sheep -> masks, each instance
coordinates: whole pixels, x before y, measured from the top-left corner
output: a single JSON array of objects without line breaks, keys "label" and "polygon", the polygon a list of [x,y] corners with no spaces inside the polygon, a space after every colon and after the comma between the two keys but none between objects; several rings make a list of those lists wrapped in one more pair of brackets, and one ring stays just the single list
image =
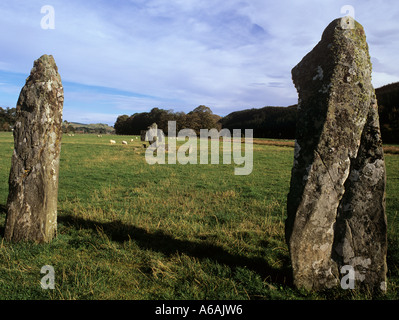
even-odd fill
[{"label": "sheep", "polygon": [[116,141],[114,140],[110,140],[111,145],[112,144],[116,144]]},{"label": "sheep", "polygon": [[133,139],[129,140],[132,142],[135,140]]},{"label": "sheep", "polygon": [[129,144],[125,141],[122,141],[123,146],[124,145],[125,145]]},{"label": "sheep", "polygon": [[97,137],[102,137],[102,135],[97,135]]}]

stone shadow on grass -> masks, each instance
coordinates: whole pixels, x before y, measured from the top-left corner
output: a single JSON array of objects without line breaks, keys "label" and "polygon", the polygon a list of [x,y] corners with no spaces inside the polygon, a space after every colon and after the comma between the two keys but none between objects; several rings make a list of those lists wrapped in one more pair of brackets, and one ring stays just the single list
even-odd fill
[{"label": "stone shadow on grass", "polygon": [[290,267],[288,258],[284,256],[279,257],[283,262],[284,267],[280,268],[276,268],[268,264],[266,260],[258,257],[248,257],[243,255],[230,253],[221,247],[203,240],[193,241],[176,239],[172,236],[161,231],[150,232],[140,227],[125,224],[120,221],[116,221],[104,223],[94,221],[75,217],[71,215],[59,215],[57,219],[60,223],[78,228],[82,228],[96,230],[100,227],[110,240],[122,243],[131,240],[135,242],[143,249],[148,249],[162,253],[168,257],[177,253],[183,253],[189,256],[199,259],[210,259],[228,266],[233,270],[239,267],[244,267],[257,273],[265,280],[270,283],[292,286],[292,271]]},{"label": "stone shadow on grass", "polygon": [[[5,216],[7,212],[7,208],[6,204],[0,204],[0,215],[4,214]],[[0,235],[3,239],[4,237],[5,227],[4,225],[0,225]]]}]

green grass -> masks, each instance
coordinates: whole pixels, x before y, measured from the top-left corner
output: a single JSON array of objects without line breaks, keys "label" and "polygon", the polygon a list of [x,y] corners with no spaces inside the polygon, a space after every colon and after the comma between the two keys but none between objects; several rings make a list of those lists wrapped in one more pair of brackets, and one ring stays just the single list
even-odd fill
[{"label": "green grass", "polygon": [[[63,136],[60,168],[57,237],[50,244],[8,243],[2,239],[8,190],[8,177],[14,140],[10,133],[0,133],[0,299],[368,299],[373,297],[353,291],[333,291],[314,293],[293,289],[288,251],[284,238],[284,224],[293,152],[293,148],[262,145],[254,145],[254,170],[249,176],[234,176],[234,165],[150,165],[146,163],[141,141],[130,142],[131,137],[111,136],[117,141],[116,145],[109,145],[110,136],[83,135]],[[399,229],[396,224],[399,208],[399,155],[386,155],[387,177],[387,205],[389,250],[388,254],[389,280],[388,291],[384,299],[398,299],[399,271]],[[55,289],[43,290],[39,284],[43,275],[39,271],[46,264],[55,268]],[[121,145],[122,140],[130,141],[128,146]]]}]

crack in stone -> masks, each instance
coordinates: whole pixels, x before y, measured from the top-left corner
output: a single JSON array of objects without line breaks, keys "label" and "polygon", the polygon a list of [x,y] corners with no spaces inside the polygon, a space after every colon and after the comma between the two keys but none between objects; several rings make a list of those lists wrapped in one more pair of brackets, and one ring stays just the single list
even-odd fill
[{"label": "crack in stone", "polygon": [[320,159],[328,174],[328,177],[329,175],[331,181],[334,188],[338,195],[341,192],[338,190],[337,190],[336,184],[332,176],[331,175],[331,174],[328,167],[325,163],[319,151],[316,149],[315,151],[316,153]]}]

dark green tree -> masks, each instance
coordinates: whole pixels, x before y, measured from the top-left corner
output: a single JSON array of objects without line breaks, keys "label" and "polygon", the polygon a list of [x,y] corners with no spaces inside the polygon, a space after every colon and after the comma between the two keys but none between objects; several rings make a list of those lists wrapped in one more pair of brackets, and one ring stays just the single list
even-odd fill
[{"label": "dark green tree", "polygon": [[15,123],[16,115],[16,108],[12,108],[6,107],[5,109],[1,107],[0,108],[0,131],[11,131],[11,130]]}]

